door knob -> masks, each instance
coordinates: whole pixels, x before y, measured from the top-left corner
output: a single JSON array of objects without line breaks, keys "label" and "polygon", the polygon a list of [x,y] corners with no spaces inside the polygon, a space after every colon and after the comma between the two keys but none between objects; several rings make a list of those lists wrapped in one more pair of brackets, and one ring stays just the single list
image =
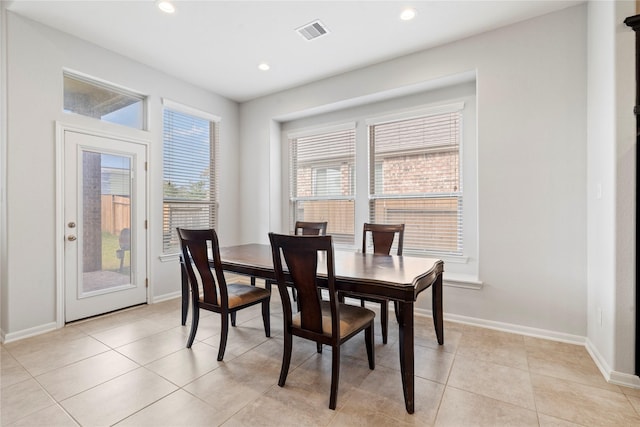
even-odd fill
[{"label": "door knob", "polygon": [[76,227],[76,223],[74,222],[69,222],[68,225],[69,228],[74,228]]},{"label": "door knob", "polygon": [[68,241],[73,241],[77,240],[77,237],[73,235],[69,235],[67,238]]}]

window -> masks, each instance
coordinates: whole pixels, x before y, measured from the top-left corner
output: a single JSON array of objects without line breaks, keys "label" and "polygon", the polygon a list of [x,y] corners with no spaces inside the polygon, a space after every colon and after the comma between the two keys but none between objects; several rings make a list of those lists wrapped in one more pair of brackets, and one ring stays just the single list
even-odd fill
[{"label": "window", "polygon": [[370,162],[370,221],[376,223],[405,223],[404,251],[408,253],[433,253],[457,256],[463,255],[463,200],[460,147],[462,118],[462,105],[455,105],[448,111],[373,124],[369,126]]},{"label": "window", "polygon": [[74,113],[98,119],[104,121],[139,129],[145,129],[145,97],[116,87],[65,72],[64,77],[64,112]]},{"label": "window", "polygon": [[163,114],[163,177],[164,193],[163,216],[163,253],[176,252],[179,247],[179,242],[176,232],[176,227],[193,228],[215,228],[217,217],[217,200],[215,156],[218,138],[218,124],[216,118],[206,117],[206,113],[193,114],[176,105],[165,100],[165,108]]},{"label": "window", "polygon": [[[403,253],[407,255],[440,258],[446,262],[445,282],[457,286],[477,289],[481,284],[478,278],[479,257],[476,81],[472,80],[409,95],[293,119],[282,123],[283,164],[289,163],[289,181],[284,186],[288,197],[283,201],[291,205],[291,214],[282,225],[286,230],[296,218],[327,221],[329,233],[340,238],[338,249],[360,250],[363,223],[405,223]],[[352,128],[355,138],[355,163],[349,162],[349,175],[337,174],[339,167],[325,159],[338,157],[345,145],[317,144],[308,179],[308,195],[295,186],[303,181],[294,172],[294,140],[304,141]],[[330,194],[339,194],[350,203],[350,211],[338,214],[328,208]],[[336,190],[347,183],[354,193],[349,197]],[[316,198],[324,201],[325,205],[315,202],[313,213],[306,205],[311,203],[312,191]],[[353,231],[335,231],[335,221]],[[331,127],[330,123],[350,123],[341,128]],[[302,165],[304,158],[297,160]]]},{"label": "window", "polygon": [[328,221],[327,233],[333,235],[335,243],[354,244],[354,202],[355,128],[352,124],[337,128],[327,129],[310,133],[289,135],[290,159],[290,181],[291,231],[295,221]]}]

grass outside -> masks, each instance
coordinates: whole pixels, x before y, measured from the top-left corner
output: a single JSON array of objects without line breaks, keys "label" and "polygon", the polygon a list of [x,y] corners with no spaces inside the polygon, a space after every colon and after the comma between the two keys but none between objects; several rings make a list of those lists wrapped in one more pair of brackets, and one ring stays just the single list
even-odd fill
[{"label": "grass outside", "polygon": [[[119,271],[120,264],[120,260],[117,256],[117,251],[120,249],[118,236],[107,232],[102,232],[102,270]],[[130,251],[125,251],[124,267],[128,268],[130,264]]]}]

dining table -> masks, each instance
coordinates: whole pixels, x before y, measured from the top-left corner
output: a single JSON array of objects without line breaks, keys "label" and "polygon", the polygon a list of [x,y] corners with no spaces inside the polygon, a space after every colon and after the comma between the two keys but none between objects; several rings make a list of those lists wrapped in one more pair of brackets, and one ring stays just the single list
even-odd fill
[{"label": "dining table", "polygon": [[[336,250],[334,254],[335,281],[337,290],[346,292],[389,299],[396,303],[396,316],[399,328],[399,352],[402,383],[406,410],[410,414],[414,413],[415,398],[414,359],[414,306],[419,294],[431,287],[432,291],[432,313],[437,342],[441,345],[444,343],[443,318],[443,292],[442,288],[444,267],[443,261],[439,259],[411,256],[382,255],[350,251]],[[219,248],[223,269],[230,272],[275,281],[275,275],[272,258],[271,246],[267,244],[246,244]],[[183,274],[182,287],[182,319],[185,324],[189,301],[188,282]],[[326,268],[319,264],[318,277],[326,277]],[[318,286],[323,286],[321,279]]]}]

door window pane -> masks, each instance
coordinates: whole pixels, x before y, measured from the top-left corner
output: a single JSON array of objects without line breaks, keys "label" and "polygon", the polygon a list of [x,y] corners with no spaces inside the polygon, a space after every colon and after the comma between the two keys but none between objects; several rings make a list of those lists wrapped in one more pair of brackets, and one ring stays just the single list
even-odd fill
[{"label": "door window pane", "polygon": [[131,284],[131,264],[130,260],[131,248],[131,157],[88,151],[82,151],[82,249],[83,273],[82,288],[79,292],[80,296],[86,296]]}]

